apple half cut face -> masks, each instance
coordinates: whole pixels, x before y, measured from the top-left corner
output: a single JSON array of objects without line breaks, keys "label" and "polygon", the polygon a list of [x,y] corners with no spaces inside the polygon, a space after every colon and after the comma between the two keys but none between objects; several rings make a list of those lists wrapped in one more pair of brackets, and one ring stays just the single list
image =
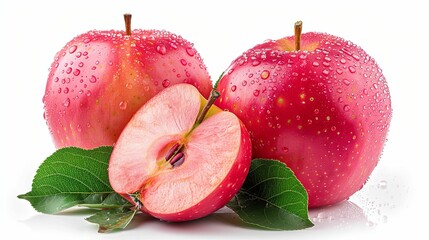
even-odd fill
[{"label": "apple half cut face", "polygon": [[249,135],[243,124],[233,113],[222,111],[218,107],[207,105],[207,101],[194,86],[187,84],[177,84],[164,90],[149,101],[141,108],[137,112],[122,132],[114,148],[109,164],[109,179],[112,186],[115,191],[141,207],[141,210],[157,218],[168,221],[182,221],[191,220],[203,217],[223,207],[240,189],[247,175],[251,160],[251,144]]}]

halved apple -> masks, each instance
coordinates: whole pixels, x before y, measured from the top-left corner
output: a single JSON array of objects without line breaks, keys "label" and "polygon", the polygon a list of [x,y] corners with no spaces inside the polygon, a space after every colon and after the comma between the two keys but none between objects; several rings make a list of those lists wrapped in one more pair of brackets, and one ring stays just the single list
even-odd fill
[{"label": "halved apple", "polygon": [[222,111],[212,104],[216,98],[213,93],[208,102],[193,85],[185,84],[177,84],[164,90],[149,101],[138,111],[124,129],[115,145],[109,164],[109,180],[114,190],[128,199],[139,207],[143,211],[157,218],[168,221],[182,221],[191,220],[203,217],[223,207],[237,192],[241,187],[247,175],[251,160],[251,144],[249,135],[243,124],[233,113]]}]

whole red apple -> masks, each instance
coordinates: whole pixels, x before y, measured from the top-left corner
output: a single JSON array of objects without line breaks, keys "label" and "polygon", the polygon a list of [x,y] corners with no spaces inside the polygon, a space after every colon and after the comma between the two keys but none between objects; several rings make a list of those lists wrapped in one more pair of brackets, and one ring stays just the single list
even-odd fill
[{"label": "whole red apple", "polygon": [[113,189],[134,203],[142,210],[157,218],[169,221],[182,221],[196,219],[207,215],[224,206],[237,192],[241,187],[249,171],[251,160],[251,143],[249,134],[243,124],[233,113],[223,111],[212,105],[217,95],[212,94],[208,101],[200,94],[196,88],[188,84],[178,84],[164,90],[150,100],[134,115],[121,134],[113,150],[109,164],[109,180]]},{"label": "whole red apple", "polygon": [[222,93],[216,104],[221,108],[233,112],[243,121],[251,136],[253,148],[253,156],[281,160],[291,168],[309,193],[309,208],[332,204],[346,199],[362,187],[378,162],[385,142],[392,114],[389,89],[381,70],[373,58],[362,49],[351,42],[329,34],[312,32],[301,35],[298,22],[296,36],[287,37],[277,40],[272,40],[256,46],[234,60],[219,82],[217,88]]},{"label": "whole red apple", "polygon": [[90,31],[74,38],[57,54],[51,66],[43,100],[45,107],[44,116],[48,125],[56,147],[75,146],[88,149],[104,145],[113,145],[116,141],[124,127],[138,109],[153,96],[165,88],[178,83],[189,83],[195,86],[207,98],[212,87],[212,83],[200,56],[192,44],[181,37],[167,31],[147,30],[131,30],[130,23],[131,15],[125,14],[126,31]]}]

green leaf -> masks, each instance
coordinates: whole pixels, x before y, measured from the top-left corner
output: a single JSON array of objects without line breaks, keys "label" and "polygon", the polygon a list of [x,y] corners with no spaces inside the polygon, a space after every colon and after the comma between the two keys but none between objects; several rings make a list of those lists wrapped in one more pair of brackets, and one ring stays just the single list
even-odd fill
[{"label": "green leaf", "polygon": [[90,150],[86,150],[73,147],[58,150],[44,161],[39,168],[34,178],[31,191],[17,197],[29,201],[36,210],[43,213],[54,214],[71,207],[79,205],[96,208],[107,208],[120,207],[127,203],[124,199],[114,192],[110,185],[108,178],[108,162],[112,151],[112,147],[101,147]]},{"label": "green leaf", "polygon": [[213,88],[217,90],[218,85],[223,76],[225,72],[226,71],[222,72],[220,76],[219,75],[218,79],[215,84]]},{"label": "green leaf", "polygon": [[292,172],[286,165],[276,160],[258,159],[254,159],[252,163],[247,177],[242,188],[227,205],[231,209],[238,214],[243,221],[251,225],[265,229],[276,230],[295,230],[307,228],[313,226],[312,222],[308,218],[308,197],[305,189]]},{"label": "green leaf", "polygon": [[103,210],[90,217],[85,219],[88,221],[99,225],[99,232],[102,233],[109,231],[116,230],[120,230],[125,228],[131,221],[135,215],[138,210],[137,208],[133,209],[127,208],[117,208],[115,209]]}]

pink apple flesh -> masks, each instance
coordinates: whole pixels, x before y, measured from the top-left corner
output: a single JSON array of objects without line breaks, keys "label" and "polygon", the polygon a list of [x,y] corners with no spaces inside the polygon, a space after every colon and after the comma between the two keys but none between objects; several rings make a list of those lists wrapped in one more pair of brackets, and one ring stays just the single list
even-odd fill
[{"label": "pink apple flesh", "polygon": [[[146,103],[134,116],[124,129],[114,148],[109,165],[109,177],[111,185],[115,191],[126,196],[130,194],[139,193],[139,200],[143,206],[142,210],[157,218],[169,221],[182,221],[195,219],[208,215],[223,206],[232,198],[242,185],[249,169],[251,158],[251,146],[249,134],[241,122],[234,114],[222,111],[213,105],[201,124],[195,124],[196,119],[206,101],[196,88],[187,84],[179,84],[166,89]],[[181,151],[184,155],[184,160],[182,164],[174,167],[167,162],[165,158],[171,148],[177,143],[184,146]]]},{"label": "pink apple flesh", "polygon": [[294,37],[289,37],[274,41],[269,41],[259,45],[248,51],[234,61],[218,84],[218,89],[221,95],[217,102],[218,107],[234,112],[243,122],[251,135],[254,157],[268,158],[281,160],[289,166],[308,191],[310,207],[329,205],[346,199],[361,188],[377,164],[382,152],[391,118],[391,106],[389,90],[385,79],[375,60],[357,46],[341,38],[321,33],[306,33],[301,36],[301,51],[294,51]]}]

